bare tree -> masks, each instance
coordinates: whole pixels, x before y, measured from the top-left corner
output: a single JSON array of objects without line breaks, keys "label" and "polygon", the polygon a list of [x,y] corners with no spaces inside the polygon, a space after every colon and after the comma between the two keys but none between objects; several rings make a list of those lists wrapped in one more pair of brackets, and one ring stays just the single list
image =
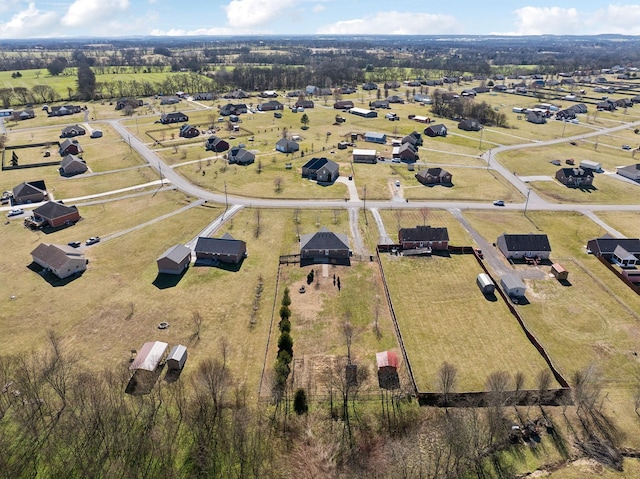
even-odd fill
[{"label": "bare tree", "polygon": [[275,191],[276,193],[280,193],[282,191],[282,187],[283,181],[282,177],[279,176],[274,179],[274,183]]},{"label": "bare tree", "polygon": [[403,210],[399,208],[398,208],[394,210],[394,213],[397,221],[397,225],[398,231],[401,227],[401,223],[403,218]]},{"label": "bare tree", "polygon": [[426,207],[422,207],[424,208],[420,208],[419,211],[422,217],[423,221],[423,225],[426,225],[426,221],[428,217],[429,213],[429,209]]},{"label": "bare tree", "polygon": [[457,368],[453,365],[445,361],[442,364],[438,371],[438,385],[443,394],[443,399],[445,407],[449,402],[451,392],[455,389],[457,381]]},{"label": "bare tree", "polygon": [[203,322],[202,314],[198,311],[193,311],[192,314],[191,321],[194,327],[194,331],[190,338],[190,342],[196,344],[199,342],[200,338],[201,327]]},{"label": "bare tree", "polygon": [[260,237],[261,229],[261,212],[260,208],[257,208],[255,213],[255,217],[256,225],[255,224],[254,234],[255,238],[259,238]]}]

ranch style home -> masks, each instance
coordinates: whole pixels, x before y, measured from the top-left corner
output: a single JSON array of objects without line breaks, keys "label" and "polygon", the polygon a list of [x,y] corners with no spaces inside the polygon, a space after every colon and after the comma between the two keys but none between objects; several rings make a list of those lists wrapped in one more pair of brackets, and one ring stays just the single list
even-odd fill
[{"label": "ranch style home", "polygon": [[548,238],[546,234],[536,234],[532,233],[524,234],[510,234],[504,233],[497,238],[496,244],[498,248],[508,260],[515,259],[532,258],[549,259],[551,248]]},{"label": "ranch style home", "polygon": [[35,180],[37,181],[24,182],[13,188],[13,205],[36,203],[44,201],[49,198],[44,180]]},{"label": "ranch style home", "polygon": [[30,226],[40,227],[46,225],[55,228],[68,224],[72,224],[80,220],[80,215],[76,206],[67,206],[57,202],[50,201],[38,207],[33,210],[33,217],[24,221],[28,221]]},{"label": "ranch style home", "polygon": [[351,254],[348,237],[344,234],[331,232],[326,227],[322,227],[318,232],[302,235],[300,239],[300,248],[301,266],[326,263],[349,265],[350,263],[349,259]]},{"label": "ranch style home", "polygon": [[41,243],[30,253],[34,262],[51,272],[59,278],[63,279],[72,275],[86,270],[86,265],[88,262],[85,258],[84,254],[75,249],[65,245],[61,245]]},{"label": "ranch style home", "polygon": [[222,263],[237,264],[241,262],[246,255],[246,242],[234,239],[229,233],[226,233],[220,238],[199,237],[194,250],[197,260],[218,261]]},{"label": "ranch style home", "polygon": [[401,228],[398,233],[398,240],[403,250],[429,248],[433,250],[447,250],[449,241],[448,229],[445,227],[432,227],[429,225],[423,225],[412,228]]},{"label": "ranch style home", "polygon": [[640,263],[640,239],[636,238],[615,238],[607,236],[593,239],[587,242],[587,250],[596,256],[602,257],[622,267],[634,267]]}]

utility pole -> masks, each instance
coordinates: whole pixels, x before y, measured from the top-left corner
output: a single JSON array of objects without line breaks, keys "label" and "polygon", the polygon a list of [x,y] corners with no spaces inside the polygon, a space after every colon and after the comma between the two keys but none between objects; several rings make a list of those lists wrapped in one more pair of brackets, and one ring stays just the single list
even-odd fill
[{"label": "utility pole", "polygon": [[364,191],[363,206],[365,221],[365,225],[369,226],[368,225],[368,221],[366,211],[366,183],[364,186]]},{"label": "utility pole", "polygon": [[482,149],[483,136],[484,128],[481,128],[480,132],[482,133],[480,135],[479,150],[483,150]]},{"label": "utility pole", "polygon": [[[228,208],[228,203],[227,188],[226,181],[224,182],[225,200],[225,213],[227,212]],[[224,218],[224,215],[223,216]]]},{"label": "utility pole", "polygon": [[530,196],[531,189],[529,187],[527,194],[525,205],[524,212],[524,216],[526,216],[527,209],[529,200],[529,196]]}]

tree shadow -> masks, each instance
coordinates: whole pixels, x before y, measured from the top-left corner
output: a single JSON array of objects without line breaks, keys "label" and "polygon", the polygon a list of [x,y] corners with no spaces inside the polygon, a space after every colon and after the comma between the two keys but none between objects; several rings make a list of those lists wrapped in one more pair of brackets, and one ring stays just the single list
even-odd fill
[{"label": "tree shadow", "polygon": [[160,365],[155,371],[148,371],[139,369],[135,370],[125,389],[125,393],[136,396],[141,395],[149,394],[153,388],[161,374],[164,367],[164,365]]}]

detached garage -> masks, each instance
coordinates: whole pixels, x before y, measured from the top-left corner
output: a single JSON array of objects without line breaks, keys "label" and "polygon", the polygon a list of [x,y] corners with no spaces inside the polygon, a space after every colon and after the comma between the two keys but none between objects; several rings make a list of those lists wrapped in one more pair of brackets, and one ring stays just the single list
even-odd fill
[{"label": "detached garage", "polygon": [[519,277],[513,274],[506,274],[501,277],[500,282],[503,289],[506,294],[511,297],[523,297],[525,294],[526,286]]}]

